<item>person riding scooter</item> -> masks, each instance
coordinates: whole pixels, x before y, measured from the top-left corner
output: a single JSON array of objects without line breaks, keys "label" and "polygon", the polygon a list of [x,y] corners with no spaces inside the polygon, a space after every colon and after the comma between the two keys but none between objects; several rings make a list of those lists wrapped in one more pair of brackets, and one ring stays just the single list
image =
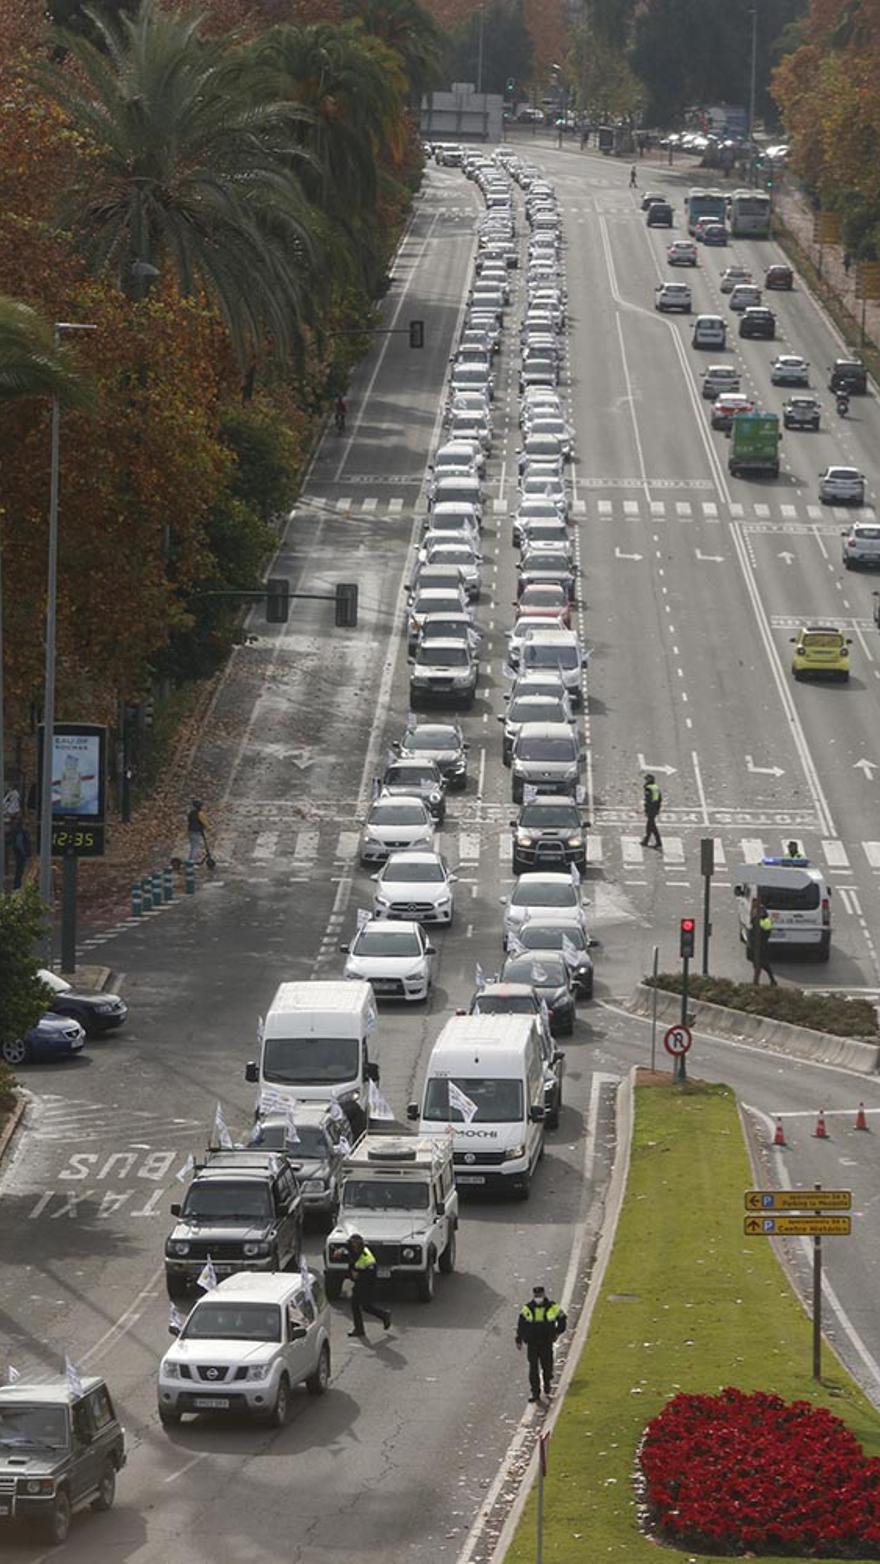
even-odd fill
[{"label": "person riding scooter", "polygon": [[838,415],[842,417],[847,416],[849,409],[850,399],[849,394],[845,391],[838,391],[836,398],[836,410]]}]

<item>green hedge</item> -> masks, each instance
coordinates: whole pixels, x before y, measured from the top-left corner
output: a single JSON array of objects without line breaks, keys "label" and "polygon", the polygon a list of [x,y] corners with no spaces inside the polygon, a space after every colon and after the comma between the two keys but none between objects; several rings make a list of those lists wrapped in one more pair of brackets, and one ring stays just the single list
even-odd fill
[{"label": "green hedge", "polygon": [[[790,986],[773,987],[735,982],[727,979],[690,975],[688,988],[690,998],[782,1021],[839,1036],[876,1039],[878,1032],[877,1010],[868,1000],[833,994],[818,994]],[[658,988],[675,993],[681,993],[681,973],[658,974]],[[643,981],[651,987],[653,979],[647,976]]]},{"label": "green hedge", "polygon": [[15,1104],[15,1089],[18,1083],[10,1068],[4,1064],[0,1063],[0,1115],[7,1114],[12,1111]]}]

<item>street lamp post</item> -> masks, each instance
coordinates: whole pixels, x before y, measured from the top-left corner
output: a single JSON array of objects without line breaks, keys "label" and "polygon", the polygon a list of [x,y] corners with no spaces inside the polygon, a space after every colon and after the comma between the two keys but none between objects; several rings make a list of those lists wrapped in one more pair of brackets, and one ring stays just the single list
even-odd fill
[{"label": "street lamp post", "polygon": [[[59,471],[60,459],[60,399],[57,393],[52,397],[50,453],[50,485],[46,628],[45,675],[43,714],[43,746],[40,809],[40,862],[39,891],[41,899],[48,910],[46,940],[46,962],[51,967],[53,940],[52,826],[53,741],[55,712]],[[64,332],[97,330],[93,324],[55,322],[54,341],[56,350]]]},{"label": "street lamp post", "polygon": [[477,68],[477,94],[482,94],[483,88],[484,53],[484,26],[485,20],[484,5],[480,4],[478,11],[478,45]]},{"label": "street lamp post", "polygon": [[757,27],[757,5],[751,7],[751,47],[749,88],[748,139],[752,173],[751,178],[751,184],[755,183],[755,158],[752,150],[754,135],[756,96]]}]

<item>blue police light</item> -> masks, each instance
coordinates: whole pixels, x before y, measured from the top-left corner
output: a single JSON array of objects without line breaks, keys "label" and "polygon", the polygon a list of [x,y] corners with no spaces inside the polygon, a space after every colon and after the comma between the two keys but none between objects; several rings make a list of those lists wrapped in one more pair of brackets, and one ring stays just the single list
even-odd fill
[{"label": "blue police light", "polygon": [[769,855],[762,858],[761,863],[766,866],[801,867],[809,867],[811,862],[807,857],[782,855]]}]

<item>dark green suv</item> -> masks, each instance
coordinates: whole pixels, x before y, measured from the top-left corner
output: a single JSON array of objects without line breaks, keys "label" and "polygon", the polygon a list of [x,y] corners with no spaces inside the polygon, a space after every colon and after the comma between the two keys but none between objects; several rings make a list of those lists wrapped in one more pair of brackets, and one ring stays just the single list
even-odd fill
[{"label": "dark green suv", "polygon": [[72,1513],[88,1506],[97,1511],[108,1510],[115,1500],[116,1474],[126,1462],[124,1431],[118,1421],[107,1386],[100,1377],[84,1377],[80,1393],[72,1391],[65,1377],[31,1386],[18,1383],[0,1388],[0,1523],[18,1518],[35,1523],[51,1543],[63,1543],[68,1535]]},{"label": "dark green suv", "polygon": [[198,1165],[182,1204],[172,1204],[170,1213],[179,1220],[165,1244],[166,1285],[170,1299],[182,1298],[192,1291],[209,1262],[217,1281],[241,1271],[279,1271],[299,1266],[303,1223],[303,1198],[296,1175],[287,1159],[273,1151],[237,1150],[210,1150],[205,1165]]}]

